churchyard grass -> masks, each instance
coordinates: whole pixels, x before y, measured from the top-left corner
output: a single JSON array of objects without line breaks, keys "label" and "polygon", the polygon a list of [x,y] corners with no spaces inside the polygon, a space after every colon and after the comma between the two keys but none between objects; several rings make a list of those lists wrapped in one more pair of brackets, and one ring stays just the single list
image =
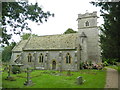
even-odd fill
[{"label": "churchyard grass", "polygon": [[112,68],[118,70],[119,74],[120,72],[120,65],[109,65],[111,66],[107,66],[105,67]]},{"label": "churchyard grass", "polygon": [[[105,84],[106,72],[106,70],[81,70],[77,72],[72,72],[71,70],[71,75],[69,76],[67,76],[67,71],[62,71],[61,76],[59,72],[60,71],[44,70],[35,70],[30,73],[30,75],[31,79],[34,84],[31,86],[24,86],[24,82],[26,81],[26,74],[27,73],[23,72],[20,74],[12,74],[10,75],[16,79],[16,81],[9,81],[4,79],[7,77],[7,71],[4,71],[2,77],[3,84],[3,88],[104,88]],[[76,79],[78,76],[82,76],[83,78],[83,80],[85,80],[83,84],[81,85],[77,85],[76,83]]]},{"label": "churchyard grass", "polygon": [[2,74],[0,74],[0,90],[2,86]]},{"label": "churchyard grass", "polygon": [[111,66],[106,66],[106,67],[118,70],[118,66],[114,65],[109,65]]}]

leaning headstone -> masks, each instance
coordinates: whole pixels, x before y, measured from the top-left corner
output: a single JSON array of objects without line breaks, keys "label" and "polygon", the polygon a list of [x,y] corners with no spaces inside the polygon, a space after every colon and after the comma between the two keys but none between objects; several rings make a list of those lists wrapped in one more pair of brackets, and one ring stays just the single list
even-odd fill
[{"label": "leaning headstone", "polygon": [[77,76],[77,84],[79,85],[83,84],[83,79],[80,75],[78,78]]},{"label": "leaning headstone", "polygon": [[24,85],[28,86],[33,85],[32,81],[30,79],[30,71],[28,67],[27,69],[27,79],[24,83]]}]

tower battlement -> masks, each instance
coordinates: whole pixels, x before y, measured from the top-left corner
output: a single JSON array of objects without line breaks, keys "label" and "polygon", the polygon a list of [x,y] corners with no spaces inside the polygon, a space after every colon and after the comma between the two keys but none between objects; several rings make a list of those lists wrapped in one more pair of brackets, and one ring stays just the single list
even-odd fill
[{"label": "tower battlement", "polygon": [[78,14],[78,29],[88,28],[97,27],[97,12],[95,10],[93,13],[89,13],[87,12],[84,14]]},{"label": "tower battlement", "polygon": [[91,13],[86,12],[85,14],[78,14],[78,19],[84,18],[97,17],[97,11],[94,11]]}]

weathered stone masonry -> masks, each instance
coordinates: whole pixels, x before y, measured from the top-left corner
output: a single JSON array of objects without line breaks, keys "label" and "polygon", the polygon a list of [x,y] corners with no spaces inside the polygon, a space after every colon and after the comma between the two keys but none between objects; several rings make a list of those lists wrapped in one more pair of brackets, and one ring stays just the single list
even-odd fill
[{"label": "weathered stone masonry", "polygon": [[[35,68],[51,70],[51,69],[56,70],[79,70],[79,65],[81,61],[87,61],[91,60],[94,64],[95,63],[101,62],[100,57],[99,39],[98,35],[97,20],[97,12],[92,12],[94,13],[90,13],[80,14],[78,16],[78,33],[72,34],[51,35],[45,36],[35,36],[31,37],[27,40],[23,40],[21,41],[13,48],[12,53],[11,61],[14,65],[16,63],[20,63],[24,64],[24,66],[28,65]],[[17,61],[16,59],[17,57]]]}]

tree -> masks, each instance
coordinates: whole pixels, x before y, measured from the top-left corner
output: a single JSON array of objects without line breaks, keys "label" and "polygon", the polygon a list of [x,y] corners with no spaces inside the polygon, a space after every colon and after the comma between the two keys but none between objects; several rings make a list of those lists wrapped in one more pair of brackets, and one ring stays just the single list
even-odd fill
[{"label": "tree", "polygon": [[65,34],[76,33],[78,32],[73,30],[74,29],[69,28],[63,33]]},{"label": "tree", "polygon": [[108,59],[115,59],[120,62],[120,54],[119,56],[120,52],[120,14],[119,16],[120,12],[120,2],[91,2],[93,5],[101,7],[101,16],[103,16],[104,22],[104,23],[100,28],[101,31],[100,40],[102,51],[102,57]]},{"label": "tree", "polygon": [[[11,58],[12,53],[12,49],[15,47],[16,43],[14,42],[11,43],[11,44],[5,47],[4,48],[3,52],[2,53],[2,61],[5,62],[10,60]],[[21,35],[22,40],[26,40],[32,35],[33,36],[37,36],[37,35],[29,33],[23,33],[25,34]]]},{"label": "tree", "polygon": [[2,61],[5,62],[9,61],[11,59],[12,51],[12,50],[16,44],[17,43],[13,42],[8,46],[4,47],[4,49],[2,53]]},{"label": "tree", "polygon": [[33,36],[37,36],[39,35],[28,33],[23,33],[23,35],[21,35],[22,40],[26,40],[32,35]]},{"label": "tree", "polygon": [[[28,26],[28,22],[26,21],[30,20],[40,24],[41,23],[43,23],[43,21],[47,21],[48,17],[50,16],[54,16],[54,14],[51,14],[49,11],[45,12],[43,11],[41,7],[38,6],[38,3],[32,4],[27,3],[29,2],[22,1],[20,2],[2,2],[2,21],[1,19],[2,25],[2,38],[1,43],[9,45],[9,41],[7,40],[11,39],[12,35],[12,33],[16,34],[21,34],[22,31],[27,30],[31,30]],[[10,33],[11,32],[9,35],[8,33],[9,29],[10,29]],[[7,29],[8,25],[10,28],[8,28]]]}]

